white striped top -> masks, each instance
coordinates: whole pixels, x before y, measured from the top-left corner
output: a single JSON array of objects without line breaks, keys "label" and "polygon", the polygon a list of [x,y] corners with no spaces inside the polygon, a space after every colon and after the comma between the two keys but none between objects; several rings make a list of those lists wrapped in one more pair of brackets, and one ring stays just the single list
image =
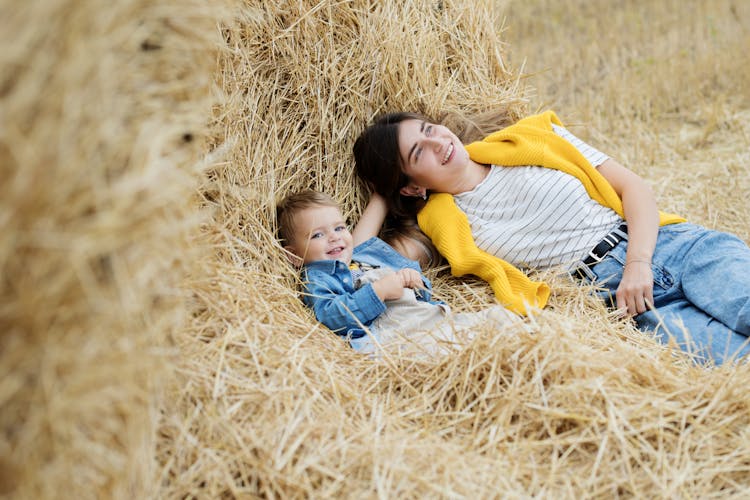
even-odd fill
[{"label": "white striped top", "polygon": [[[454,196],[455,201],[468,218],[476,244],[481,249],[521,268],[541,269],[556,265],[569,265],[580,260],[606,235],[624,221],[617,213],[591,199],[581,182],[573,176],[564,172],[539,166],[520,166],[508,167],[493,165],[485,179],[472,190]],[[564,128],[553,124],[554,131],[574,145],[593,166],[597,167],[607,160],[608,156],[580,140]]]}]

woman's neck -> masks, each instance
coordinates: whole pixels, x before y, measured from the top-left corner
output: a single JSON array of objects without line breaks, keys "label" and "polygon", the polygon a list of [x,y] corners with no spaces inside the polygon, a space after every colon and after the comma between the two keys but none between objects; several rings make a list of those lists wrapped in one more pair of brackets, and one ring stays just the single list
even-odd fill
[{"label": "woman's neck", "polygon": [[486,178],[490,170],[489,165],[481,164],[469,159],[469,163],[466,169],[466,174],[463,181],[457,186],[455,192],[451,194],[459,194],[473,190],[477,186]]}]

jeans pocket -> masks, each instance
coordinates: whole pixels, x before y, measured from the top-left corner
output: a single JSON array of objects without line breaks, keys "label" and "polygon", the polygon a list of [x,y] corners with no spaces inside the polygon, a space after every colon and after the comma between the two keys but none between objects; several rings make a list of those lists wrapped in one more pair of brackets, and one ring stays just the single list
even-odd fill
[{"label": "jeans pocket", "polygon": [[[595,282],[600,285],[613,291],[617,289],[621,280],[625,265],[625,255],[618,252],[612,252],[594,267]],[[664,291],[668,290],[674,286],[675,280],[673,276],[668,270],[658,263],[652,263],[651,266],[653,277],[654,287],[657,287]]]}]

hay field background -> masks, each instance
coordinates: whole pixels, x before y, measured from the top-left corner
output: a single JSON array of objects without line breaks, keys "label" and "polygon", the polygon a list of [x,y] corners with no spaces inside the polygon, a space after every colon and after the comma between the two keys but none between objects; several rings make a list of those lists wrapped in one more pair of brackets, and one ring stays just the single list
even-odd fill
[{"label": "hay field background", "polygon": [[[273,204],[278,197],[302,186],[334,192],[354,221],[366,198],[352,176],[351,142],[367,121],[379,111],[406,108],[429,112],[478,111],[504,105],[514,117],[551,106],[580,135],[649,179],[662,206],[699,222],[750,238],[748,219],[750,4],[732,0],[640,1],[351,1],[291,2],[171,0],[155,6],[145,1],[1,0],[0,5],[0,221],[0,300],[0,494],[7,498],[500,497],[746,497],[750,484],[749,367],[701,368],[611,316],[583,290],[550,274],[555,292],[548,310],[502,331],[486,331],[457,355],[429,362],[392,357],[376,364],[351,352],[315,322],[295,296],[295,276],[274,240]],[[457,309],[476,309],[491,300],[487,286],[433,271],[437,292]]]}]

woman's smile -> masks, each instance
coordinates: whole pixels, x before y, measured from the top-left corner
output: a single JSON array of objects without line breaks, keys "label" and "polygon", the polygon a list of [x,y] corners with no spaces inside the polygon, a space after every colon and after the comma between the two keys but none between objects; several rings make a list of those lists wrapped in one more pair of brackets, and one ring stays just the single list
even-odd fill
[{"label": "woman's smile", "polygon": [[453,143],[451,142],[446,149],[446,151],[443,158],[442,165],[445,165],[451,158],[455,149]]},{"label": "woman's smile", "polygon": [[456,194],[472,189],[486,176],[487,169],[471,161],[460,139],[445,126],[409,118],[399,124],[398,141],[402,165],[402,172],[409,178],[411,186],[416,189],[407,190],[406,196],[422,196],[426,190]]}]

